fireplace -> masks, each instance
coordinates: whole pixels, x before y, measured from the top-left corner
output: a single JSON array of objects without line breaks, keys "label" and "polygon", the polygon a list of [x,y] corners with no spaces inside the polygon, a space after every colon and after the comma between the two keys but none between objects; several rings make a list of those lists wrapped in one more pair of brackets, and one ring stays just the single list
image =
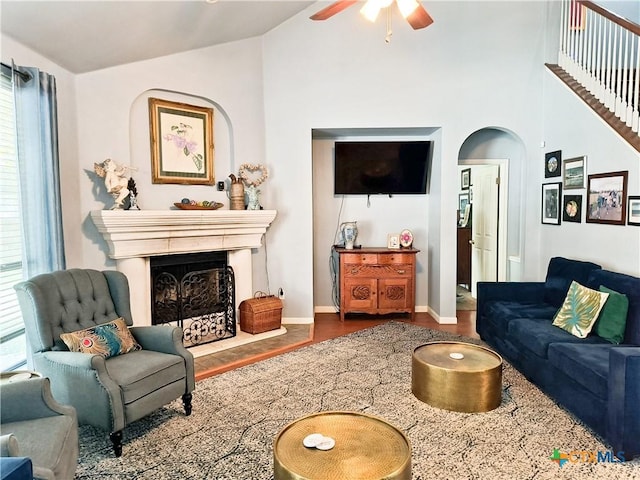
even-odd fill
[{"label": "fireplace", "polygon": [[235,294],[233,268],[227,264],[227,251],[202,253],[182,254],[153,257],[150,262],[151,284],[151,306],[152,314],[151,323],[155,325],[170,323],[180,326],[183,331],[183,344],[188,348],[233,337],[236,335]]},{"label": "fireplace", "polygon": [[124,273],[129,281],[133,321],[136,326],[150,325],[152,316],[150,271],[152,258],[163,256],[171,256],[189,253],[216,252],[227,252],[227,263],[234,271],[234,290],[236,307],[241,301],[253,297],[251,249],[262,247],[263,236],[276,217],[276,210],[222,210],[146,210],[134,211],[112,210],[99,210],[91,212],[92,221],[105,239],[108,249],[108,256],[116,261],[116,269]]}]

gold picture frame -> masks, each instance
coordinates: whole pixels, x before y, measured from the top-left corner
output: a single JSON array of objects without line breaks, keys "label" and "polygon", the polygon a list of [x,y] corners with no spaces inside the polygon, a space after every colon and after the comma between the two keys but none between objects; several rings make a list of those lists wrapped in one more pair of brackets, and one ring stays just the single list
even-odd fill
[{"label": "gold picture frame", "polygon": [[197,106],[155,98],[149,98],[150,131],[152,170],[152,184],[172,184],[215,185],[214,173],[213,108]]}]

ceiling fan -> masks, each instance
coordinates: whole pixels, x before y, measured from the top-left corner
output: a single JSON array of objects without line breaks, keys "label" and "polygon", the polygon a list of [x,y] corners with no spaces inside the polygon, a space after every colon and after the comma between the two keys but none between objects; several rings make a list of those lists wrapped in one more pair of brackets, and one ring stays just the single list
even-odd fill
[{"label": "ceiling fan", "polygon": [[[426,27],[433,23],[433,19],[424,8],[417,0],[367,0],[360,11],[367,19],[373,22],[376,18],[381,9],[389,7],[395,1],[402,15],[414,30],[421,29]],[[338,0],[327,7],[319,11],[310,17],[313,20],[325,20],[349,7],[359,0]]]}]

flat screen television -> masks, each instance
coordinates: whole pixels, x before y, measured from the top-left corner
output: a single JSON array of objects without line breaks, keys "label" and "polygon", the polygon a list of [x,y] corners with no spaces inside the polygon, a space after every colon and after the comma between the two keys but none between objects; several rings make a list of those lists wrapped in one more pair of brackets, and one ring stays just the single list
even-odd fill
[{"label": "flat screen television", "polygon": [[339,195],[361,194],[365,195],[380,194],[426,194],[432,144],[432,141],[335,141],[334,171],[334,194]]}]

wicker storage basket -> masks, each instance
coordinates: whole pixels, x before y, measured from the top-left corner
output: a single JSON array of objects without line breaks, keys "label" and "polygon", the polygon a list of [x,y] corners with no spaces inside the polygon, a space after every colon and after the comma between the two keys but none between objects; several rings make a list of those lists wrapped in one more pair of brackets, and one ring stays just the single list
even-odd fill
[{"label": "wicker storage basket", "polygon": [[241,330],[251,334],[255,334],[277,329],[281,327],[282,301],[278,298],[274,296],[261,296],[242,301],[239,306],[240,326]]}]

